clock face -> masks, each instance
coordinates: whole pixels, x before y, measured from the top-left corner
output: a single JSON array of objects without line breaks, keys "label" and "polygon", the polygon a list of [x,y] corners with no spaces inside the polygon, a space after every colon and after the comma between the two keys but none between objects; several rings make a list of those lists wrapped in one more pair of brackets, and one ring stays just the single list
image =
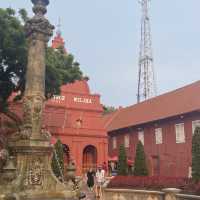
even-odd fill
[{"label": "clock face", "polygon": [[77,119],[76,122],[76,128],[81,128],[82,126],[82,120],[81,119]]}]

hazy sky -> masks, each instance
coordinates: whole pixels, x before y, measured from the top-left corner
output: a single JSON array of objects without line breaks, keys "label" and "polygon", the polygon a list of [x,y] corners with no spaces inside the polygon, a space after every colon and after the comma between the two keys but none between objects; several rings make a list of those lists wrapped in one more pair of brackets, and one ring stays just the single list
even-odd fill
[{"label": "hazy sky", "polygon": [[[47,15],[52,24],[56,25],[60,16],[62,25],[62,33],[65,40],[67,50],[72,53],[80,64],[82,71],[90,77],[89,82],[92,92],[101,94],[102,103],[107,105],[122,106],[126,106],[136,102],[138,65],[138,61],[140,34],[140,27],[141,9],[138,0],[50,0],[50,4]],[[178,88],[198,80],[200,76],[200,15],[200,0],[152,0],[150,13],[151,17],[154,64],[157,80],[158,94]],[[31,0],[0,0],[0,7],[25,8],[31,13]]]}]

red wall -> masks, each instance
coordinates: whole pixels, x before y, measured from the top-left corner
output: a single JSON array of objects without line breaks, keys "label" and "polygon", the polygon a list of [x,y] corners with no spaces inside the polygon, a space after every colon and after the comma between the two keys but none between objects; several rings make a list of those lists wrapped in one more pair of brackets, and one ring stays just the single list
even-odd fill
[{"label": "red wall", "polygon": [[[109,156],[113,156],[118,155],[118,148],[113,151],[112,144],[112,137],[115,136],[117,137],[117,147],[124,142],[124,135],[128,133],[130,138],[130,145],[127,149],[127,154],[130,159],[134,160],[136,147],[138,140],[138,128],[144,129],[144,147],[147,158],[148,167],[151,175],[174,176],[179,177],[177,176],[182,176],[187,177],[189,173],[189,168],[191,165],[192,127],[192,121],[200,120],[200,113],[196,112],[197,113],[190,113],[183,116],[169,119],[161,120],[160,122],[156,122],[143,125],[136,127],[131,127],[124,129],[115,131],[109,133]],[[185,143],[181,143],[177,144],[176,141],[175,128],[175,124],[179,123],[184,123],[185,137]],[[162,128],[163,144],[156,144],[155,139],[155,128]],[[156,173],[152,168],[156,168],[156,164],[160,166]]]}]

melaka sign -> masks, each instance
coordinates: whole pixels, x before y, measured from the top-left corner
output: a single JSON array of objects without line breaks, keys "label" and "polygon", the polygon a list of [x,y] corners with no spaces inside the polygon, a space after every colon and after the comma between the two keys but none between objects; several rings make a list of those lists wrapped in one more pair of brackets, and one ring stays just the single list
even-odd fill
[{"label": "melaka sign", "polygon": [[65,96],[53,95],[53,100],[62,101],[66,100],[65,99]]},{"label": "melaka sign", "polygon": [[[91,98],[76,97],[73,98],[74,102],[80,103],[91,104],[93,103],[93,102]],[[56,101],[61,102],[59,101],[64,101],[65,100],[65,96],[53,95],[53,100]]]},{"label": "melaka sign", "polygon": [[92,99],[88,98],[76,97],[74,97],[74,102],[81,103],[92,104]]}]

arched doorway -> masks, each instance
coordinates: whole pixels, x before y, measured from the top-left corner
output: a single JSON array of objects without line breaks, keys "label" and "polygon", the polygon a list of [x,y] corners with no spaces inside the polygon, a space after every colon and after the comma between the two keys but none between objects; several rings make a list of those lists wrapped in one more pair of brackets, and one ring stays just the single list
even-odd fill
[{"label": "arched doorway", "polygon": [[83,151],[83,156],[82,169],[83,173],[84,173],[90,169],[88,168],[91,168],[95,170],[96,170],[97,166],[97,151],[96,147],[92,146],[93,145],[89,145],[85,147]]},{"label": "arched doorway", "polygon": [[63,145],[64,159],[64,165],[67,166],[70,160],[70,150],[68,145],[64,144]]}]

